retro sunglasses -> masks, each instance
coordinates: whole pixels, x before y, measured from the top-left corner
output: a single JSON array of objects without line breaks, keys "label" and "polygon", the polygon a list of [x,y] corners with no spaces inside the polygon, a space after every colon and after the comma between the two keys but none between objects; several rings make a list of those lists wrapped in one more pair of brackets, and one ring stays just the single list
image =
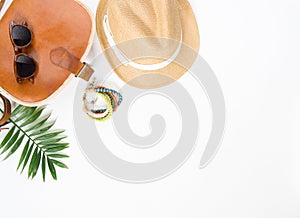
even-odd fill
[{"label": "retro sunglasses", "polygon": [[29,46],[32,42],[33,35],[26,22],[24,22],[21,24],[17,24],[13,21],[11,21],[10,24],[10,35],[11,41],[14,47],[15,56],[14,59],[14,72],[16,79],[18,83],[22,83],[24,80],[28,80],[32,83],[34,83],[34,78],[36,71],[36,63],[34,59],[30,56],[24,53],[23,49]]}]

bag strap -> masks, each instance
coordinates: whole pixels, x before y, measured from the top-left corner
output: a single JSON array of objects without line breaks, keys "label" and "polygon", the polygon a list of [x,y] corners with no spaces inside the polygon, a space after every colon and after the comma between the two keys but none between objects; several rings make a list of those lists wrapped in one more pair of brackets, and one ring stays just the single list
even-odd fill
[{"label": "bag strap", "polygon": [[0,0],[0,12],[5,2],[5,0]]},{"label": "bag strap", "polygon": [[[7,123],[7,122],[9,119],[11,115],[11,105],[10,101],[1,94],[0,95],[0,99],[3,101],[4,109],[2,117],[0,119],[0,127]],[[1,127],[0,129],[1,131]]]},{"label": "bag strap", "polygon": [[81,78],[87,81],[89,81],[90,78],[94,72],[94,70],[85,63],[82,63],[79,58],[76,57],[70,53],[67,49],[61,47],[53,49],[50,53],[50,59],[52,63],[58,66],[67,70],[72,73],[77,77]]}]

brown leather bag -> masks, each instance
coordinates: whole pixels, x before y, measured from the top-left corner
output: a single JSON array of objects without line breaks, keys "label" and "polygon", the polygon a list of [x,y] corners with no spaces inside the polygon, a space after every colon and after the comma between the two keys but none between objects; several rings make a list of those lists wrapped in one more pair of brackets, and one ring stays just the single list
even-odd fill
[{"label": "brown leather bag", "polygon": [[[61,90],[72,77],[77,76],[82,78],[88,80],[93,72],[87,65],[81,62],[81,59],[86,56],[92,43],[92,32],[93,27],[92,16],[82,4],[74,0],[14,0],[11,4],[0,21],[0,91],[6,97],[21,104],[30,106],[46,104],[52,96]],[[14,74],[14,60],[15,52],[11,41],[9,28],[12,21],[16,23],[21,23],[25,22],[33,35],[31,44],[22,51],[32,57],[36,63],[36,70],[33,83],[26,81],[22,83],[18,83]]]}]

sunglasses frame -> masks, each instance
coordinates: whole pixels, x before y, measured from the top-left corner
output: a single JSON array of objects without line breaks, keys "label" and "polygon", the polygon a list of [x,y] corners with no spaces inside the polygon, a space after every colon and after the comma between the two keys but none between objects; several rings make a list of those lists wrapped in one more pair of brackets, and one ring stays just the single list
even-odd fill
[{"label": "sunglasses frame", "polygon": [[[33,61],[35,65],[35,69],[37,66],[35,59],[29,55],[24,53],[22,50],[27,47],[32,43],[33,35],[32,31],[28,28],[28,25],[25,20],[24,22],[23,20],[22,24],[18,24],[14,21],[11,21],[9,26],[9,30],[10,38],[11,42],[14,47],[14,54],[15,52],[14,61],[14,72],[16,79],[16,81],[20,84],[25,80],[29,80],[33,85],[34,81],[34,78],[36,74],[36,69],[35,70],[32,74],[31,76],[26,77],[22,77],[18,75],[17,70],[17,63],[18,57],[23,56],[27,57],[33,60]],[[30,33],[31,34],[31,38],[29,42],[25,45],[24,46],[20,46],[16,45],[12,36],[12,32],[14,27],[16,27],[17,26],[22,26],[26,28]]]}]

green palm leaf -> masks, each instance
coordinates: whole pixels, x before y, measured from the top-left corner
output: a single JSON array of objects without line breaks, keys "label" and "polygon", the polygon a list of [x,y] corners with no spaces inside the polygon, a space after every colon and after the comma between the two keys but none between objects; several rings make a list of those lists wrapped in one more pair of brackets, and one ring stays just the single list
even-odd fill
[{"label": "green palm leaf", "polygon": [[35,177],[38,171],[40,164],[42,152],[40,149],[39,151],[36,158],[34,168],[33,166],[32,176],[31,174],[33,180],[34,176]]},{"label": "green palm leaf", "polygon": [[23,127],[28,125],[32,123],[39,118],[45,108],[38,108],[40,109],[36,109],[38,110],[30,116],[25,122],[20,125],[20,127]]},{"label": "green palm leaf", "polygon": [[41,145],[49,145],[54,144],[60,142],[64,139],[68,137],[66,136],[61,136],[63,137],[59,137],[52,139],[46,140],[39,143]]},{"label": "green palm leaf", "polygon": [[28,129],[27,128],[26,132],[31,132],[29,131],[35,130],[39,128],[49,119],[51,115],[50,114],[48,115],[40,120],[40,121],[37,122]]},{"label": "green palm leaf", "polygon": [[68,167],[63,163],[59,161],[52,159],[52,162],[56,165],[62,168],[64,168],[68,169]]},{"label": "green palm leaf", "polygon": [[37,130],[30,134],[31,137],[34,136],[42,134],[46,132],[52,128],[55,123],[56,122],[50,122],[52,123],[48,123],[37,129]]},{"label": "green palm leaf", "polygon": [[66,149],[67,148],[69,147],[58,147],[56,148],[49,149],[45,152],[50,153],[54,153],[62,151]]},{"label": "green palm leaf", "polygon": [[21,173],[22,173],[27,165],[27,164],[32,153],[32,152],[34,145],[35,144],[32,144],[28,152],[27,152],[25,160],[22,168]]},{"label": "green palm leaf", "polygon": [[24,109],[26,108],[26,107],[22,105],[18,105],[13,112],[12,111],[11,117],[14,117],[18,114]]},{"label": "green palm leaf", "polygon": [[23,140],[25,136],[26,135],[22,135],[14,145],[11,149],[10,151],[4,159],[5,160],[9,157],[16,152],[16,151],[20,146],[21,145]]},{"label": "green palm leaf", "polygon": [[50,172],[54,180],[57,180],[56,170],[52,161],[50,158],[47,158],[47,161]]},{"label": "green palm leaf", "polygon": [[23,162],[26,156],[27,152],[29,148],[30,142],[30,140],[28,140],[22,152],[19,163],[17,169],[17,171]]},{"label": "green palm leaf", "polygon": [[35,164],[38,154],[39,150],[38,152],[38,147],[36,147],[32,156],[31,159],[29,166],[28,174],[28,178],[30,178],[33,172],[33,168],[35,168]]},{"label": "green palm leaf", "polygon": [[11,137],[15,129],[15,125],[13,128],[11,128],[3,140],[0,145],[0,149],[4,146],[5,146],[8,141]]},{"label": "green palm leaf", "polygon": [[12,137],[8,142],[6,145],[3,149],[1,153],[0,154],[0,155],[4,153],[10,148],[12,148],[10,147],[14,144],[18,137],[20,133],[20,130],[18,130]]},{"label": "green palm leaf", "polygon": [[64,143],[63,140],[67,137],[61,134],[65,131],[63,130],[51,130],[55,123],[55,121],[51,122],[47,122],[52,114],[50,113],[45,113],[45,107],[27,107],[19,104],[13,111],[9,121],[10,129],[0,144],[0,155],[7,153],[4,159],[5,160],[12,156],[19,148],[23,147],[21,155],[18,163],[17,170],[21,169],[21,174],[27,166],[28,170],[26,175],[31,179],[35,178],[40,168],[42,172],[43,182],[46,178],[47,165],[53,179],[57,179],[56,167],[68,169],[67,165],[56,159],[68,158],[69,156],[64,154],[58,153],[68,148],[69,143]]},{"label": "green palm leaf", "polygon": [[40,141],[50,140],[51,139],[59,135],[64,132],[66,131],[63,130],[59,130],[61,131],[53,131],[55,132],[45,134],[41,136],[35,138],[35,140]]},{"label": "green palm leaf", "polygon": [[36,108],[37,107],[27,107],[29,108],[25,108],[22,112],[24,113],[20,113],[22,114],[14,120],[15,123],[20,121],[24,119],[29,117],[33,112],[34,114],[34,112]]},{"label": "green palm leaf", "polygon": [[49,154],[48,157],[57,158],[69,158],[69,156],[68,155],[60,154]]},{"label": "green palm leaf", "polygon": [[48,153],[52,153],[61,151],[69,147],[66,145],[52,145],[50,146],[46,148],[45,147],[45,152]]},{"label": "green palm leaf", "polygon": [[46,171],[46,161],[45,154],[43,154],[42,161],[42,170],[43,180],[45,183]]}]

